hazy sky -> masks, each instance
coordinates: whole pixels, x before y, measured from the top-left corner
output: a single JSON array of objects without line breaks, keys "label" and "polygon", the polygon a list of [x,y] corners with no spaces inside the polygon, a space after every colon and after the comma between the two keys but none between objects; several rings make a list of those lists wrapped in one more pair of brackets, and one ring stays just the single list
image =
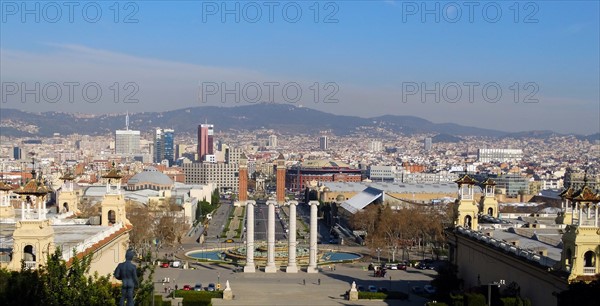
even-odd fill
[{"label": "hazy sky", "polygon": [[588,134],[600,132],[600,94],[599,1],[478,2],[386,1],[291,2],[205,1],[170,1],[112,2],[71,2],[2,1],[0,36],[0,75],[2,82],[2,108],[15,108],[28,111],[62,111],[94,113],[161,111],[201,105],[232,106],[264,101],[300,105],[334,113],[367,117],[387,114],[414,115],[436,122],[450,122],[509,131],[550,129],[555,131]]}]

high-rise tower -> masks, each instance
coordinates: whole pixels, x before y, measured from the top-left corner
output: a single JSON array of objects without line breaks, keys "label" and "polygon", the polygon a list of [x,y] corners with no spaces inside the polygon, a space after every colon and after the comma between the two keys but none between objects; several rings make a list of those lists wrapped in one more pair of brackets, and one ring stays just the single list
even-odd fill
[{"label": "high-rise tower", "polygon": [[284,155],[280,153],[277,160],[276,173],[276,201],[279,203],[284,203],[285,201],[285,175],[286,169],[285,164],[285,160]]},{"label": "high-rise tower", "polygon": [[214,153],[213,145],[214,137],[214,126],[211,124],[202,124],[198,126],[198,157],[200,161],[204,161],[207,155],[213,155]]}]

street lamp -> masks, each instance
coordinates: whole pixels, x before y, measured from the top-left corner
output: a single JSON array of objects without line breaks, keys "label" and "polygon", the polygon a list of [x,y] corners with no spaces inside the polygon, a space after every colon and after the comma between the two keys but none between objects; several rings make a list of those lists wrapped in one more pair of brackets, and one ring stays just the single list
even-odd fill
[{"label": "street lamp", "polygon": [[376,250],[378,258],[378,263],[380,263],[380,254],[381,250],[382,249],[378,248]]},{"label": "street lamp", "polygon": [[217,272],[218,281],[217,282],[217,288],[219,289],[221,288],[220,281],[220,274],[221,273]]},{"label": "street lamp", "polygon": [[488,306],[491,306],[491,286],[493,285],[499,287],[505,284],[505,280],[501,279],[500,281],[491,283],[488,284]]}]

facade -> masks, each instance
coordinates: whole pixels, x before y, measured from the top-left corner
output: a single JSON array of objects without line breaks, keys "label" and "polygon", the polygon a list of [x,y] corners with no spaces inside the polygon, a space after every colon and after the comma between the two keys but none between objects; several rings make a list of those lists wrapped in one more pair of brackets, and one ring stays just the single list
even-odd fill
[{"label": "facade", "polygon": [[396,178],[397,172],[396,166],[383,166],[371,165],[368,172],[369,174],[369,179],[373,181],[389,182],[393,182]]},{"label": "facade", "polygon": [[[556,217],[542,214],[527,214],[501,219],[494,215],[493,205],[497,205],[493,195],[494,182],[489,179],[483,182],[485,193],[480,206],[482,211],[474,211],[471,204],[469,187],[477,183],[466,174],[458,181],[460,198],[455,228],[446,230],[449,247],[449,260],[458,267],[458,277],[463,280],[464,289],[473,287],[506,285],[519,289],[520,296],[530,299],[533,305],[556,305],[558,294],[567,289],[569,284],[576,282],[589,282],[597,279],[600,272],[600,264],[597,259],[600,252],[600,226],[598,212],[600,201],[600,194],[594,192],[585,182],[581,189],[568,188],[561,193],[561,212]],[[478,213],[489,215],[479,218],[479,223],[467,223],[466,220]]]},{"label": "facade", "polygon": [[128,155],[140,154],[140,131],[130,130],[115,130],[115,154]]},{"label": "facade", "polygon": [[268,146],[272,148],[274,148],[278,146],[278,140],[276,135],[270,135],[268,138]]},{"label": "facade", "polygon": [[200,161],[204,161],[206,155],[214,155],[214,143],[213,145],[214,137],[214,126],[211,124],[202,124],[198,126],[198,157]]},{"label": "facade", "polygon": [[501,189],[503,194],[505,194],[509,197],[517,197],[521,193],[527,193],[529,190],[529,184],[526,177],[524,177],[518,174],[505,174],[507,175],[502,175],[494,178],[496,184],[496,188]]},{"label": "facade", "polygon": [[430,151],[432,148],[432,138],[428,137],[424,139],[424,150],[426,151]]},{"label": "facade", "polygon": [[182,168],[185,174],[185,184],[201,184],[203,185],[213,183],[221,192],[228,191],[238,192],[239,188],[239,180],[238,182],[239,168],[238,163],[191,163],[187,164],[183,164]]},{"label": "facade", "polygon": [[567,188],[571,187],[575,189],[579,189],[583,187],[584,183],[595,191],[600,193],[600,175],[597,174],[595,175],[589,173],[572,171],[572,169],[568,169],[564,176],[564,187]]},{"label": "facade", "polygon": [[328,149],[329,146],[328,141],[328,136],[320,136],[319,139],[319,149],[324,151]]},{"label": "facade", "polygon": [[372,141],[370,144],[370,151],[375,152],[379,152],[383,151],[383,146],[381,141]]},{"label": "facade", "polygon": [[160,129],[156,129],[154,136],[154,142],[153,163],[160,163],[164,160],[168,160],[170,166],[173,165],[175,159],[174,150],[174,129],[162,129],[158,128]]},{"label": "facade", "polygon": [[13,147],[13,156],[14,160],[18,160],[22,159],[22,151],[20,147]]},{"label": "facade", "polygon": [[318,183],[327,182],[358,182],[362,181],[362,173],[360,169],[351,168],[349,165],[342,162],[330,160],[308,160],[293,166],[287,169],[285,181],[287,190],[296,191],[303,190],[308,186],[310,182],[314,181]]},{"label": "facade", "polygon": [[520,149],[478,149],[478,161],[487,163],[492,162],[511,162],[520,161],[523,157],[523,151]]},{"label": "facade", "polygon": [[[92,257],[89,274],[111,275],[119,263],[125,260],[125,253],[128,248],[129,236],[132,227],[125,215],[125,202],[118,188],[120,176],[114,170],[104,177],[108,180],[106,187],[107,193],[100,204],[102,213],[101,225],[89,225],[95,223],[90,220],[72,218],[75,208],[65,212],[52,213],[47,211],[45,206],[47,194],[51,191],[41,183],[41,179],[35,176],[23,186],[12,192],[21,196],[20,208],[15,209],[15,217],[2,220],[2,227],[0,233],[0,243],[3,247],[0,251],[0,268],[16,271],[21,270],[22,264],[28,269],[38,269],[45,265],[47,256],[59,246],[62,250],[62,259],[69,264],[75,256],[80,258],[91,253]],[[70,178],[65,175],[65,183],[61,188],[65,192],[71,192]]]}]

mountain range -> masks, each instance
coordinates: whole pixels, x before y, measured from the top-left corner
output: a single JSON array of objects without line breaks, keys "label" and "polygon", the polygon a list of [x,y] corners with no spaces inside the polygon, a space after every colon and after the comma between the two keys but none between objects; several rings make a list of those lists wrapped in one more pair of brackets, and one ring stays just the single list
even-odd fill
[{"label": "mountain range", "polygon": [[[130,129],[148,132],[157,127],[172,128],[178,133],[196,133],[198,124],[207,122],[215,125],[215,131],[273,129],[281,133],[314,134],[327,129],[337,135],[347,135],[363,128],[379,128],[407,135],[423,133],[441,134],[451,136],[477,136],[521,138],[525,137],[544,138],[560,134],[550,131],[529,131],[513,133],[490,129],[460,125],[453,123],[434,123],[425,119],[413,116],[386,115],[377,117],[367,118],[332,114],[308,108],[276,103],[265,103],[232,107],[201,106],[162,112],[145,112],[130,114]],[[63,135],[75,134],[102,135],[113,133],[117,129],[125,129],[125,114],[107,114],[97,115],[57,112],[31,113],[18,110],[1,108],[0,113],[0,134],[8,136],[31,137],[48,137],[56,133]],[[579,139],[600,140],[600,132],[589,136],[576,135]],[[456,139],[448,137],[438,137],[439,141],[456,141]]]}]

